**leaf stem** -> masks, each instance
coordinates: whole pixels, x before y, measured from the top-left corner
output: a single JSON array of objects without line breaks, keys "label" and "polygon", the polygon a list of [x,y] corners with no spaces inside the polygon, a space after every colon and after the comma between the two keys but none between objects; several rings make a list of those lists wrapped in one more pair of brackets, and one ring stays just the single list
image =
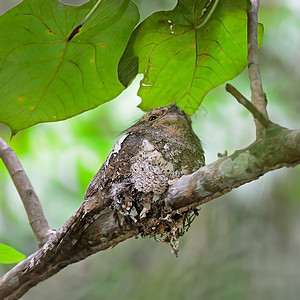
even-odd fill
[{"label": "leaf stem", "polygon": [[81,27],[87,22],[97,9],[101,4],[104,1],[102,0],[98,0],[97,2],[91,10],[87,15],[84,20],[80,23]]},{"label": "leaf stem", "polygon": [[214,12],[219,2],[219,0],[215,0],[213,5],[212,6],[212,7],[204,20],[204,21],[194,27],[197,29],[198,29],[204,26],[209,20],[211,16]]},{"label": "leaf stem", "polygon": [[79,29],[88,21],[97,9],[101,4],[104,1],[102,0],[98,0],[97,2],[84,19],[81,23],[74,28],[69,36],[68,35],[67,41],[73,40],[72,39],[75,35],[79,33]]}]

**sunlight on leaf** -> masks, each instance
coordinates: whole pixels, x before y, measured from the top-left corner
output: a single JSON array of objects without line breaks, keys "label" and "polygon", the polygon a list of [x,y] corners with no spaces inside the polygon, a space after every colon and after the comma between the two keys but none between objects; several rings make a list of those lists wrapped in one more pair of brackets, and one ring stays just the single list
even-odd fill
[{"label": "sunlight on leaf", "polygon": [[22,261],[25,257],[25,255],[19,252],[13,248],[9,246],[2,244],[0,244],[0,263],[7,264],[16,263]]},{"label": "sunlight on leaf", "polygon": [[0,118],[0,122],[7,124],[14,134],[37,123],[62,120],[93,108],[116,97],[125,88],[118,82],[117,69],[118,63],[129,39],[131,33],[139,18],[136,6],[129,0],[107,0],[102,3],[87,22],[68,43],[67,39],[74,28],[80,24],[91,10],[97,1],[91,1],[82,6],[78,7],[64,5],[56,0],[26,0],[0,17]]},{"label": "sunlight on leaf", "polygon": [[[233,78],[241,72],[247,64],[247,14],[248,0],[240,0],[205,1],[199,0],[190,1],[185,0],[180,0],[174,10],[155,13],[138,26],[132,36],[119,65],[119,79],[126,87],[138,73],[143,73],[144,77],[141,82],[138,94],[143,100],[140,106],[143,110],[175,103],[190,114],[195,113],[207,92],[213,88]],[[262,26],[260,26],[260,40],[262,37]]]}]

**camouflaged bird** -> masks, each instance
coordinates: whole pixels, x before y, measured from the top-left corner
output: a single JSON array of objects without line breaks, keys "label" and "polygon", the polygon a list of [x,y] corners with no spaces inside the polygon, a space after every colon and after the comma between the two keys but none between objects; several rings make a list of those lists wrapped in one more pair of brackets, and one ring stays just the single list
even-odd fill
[{"label": "camouflaged bird", "polygon": [[[121,218],[120,224],[129,219],[143,228],[144,235],[152,236],[170,243],[173,237],[181,234],[176,232],[173,226],[183,226],[188,216],[176,216],[176,220],[168,219],[163,211],[164,205],[163,199],[169,185],[175,180],[184,175],[192,173],[204,165],[204,153],[199,139],[192,130],[190,117],[175,105],[170,105],[150,110],[136,123],[125,131],[125,133],[114,146],[104,163],[89,185],[85,195],[85,200],[96,197],[99,192],[104,193],[111,202],[111,208],[115,210]],[[147,222],[151,219],[152,223]]]}]

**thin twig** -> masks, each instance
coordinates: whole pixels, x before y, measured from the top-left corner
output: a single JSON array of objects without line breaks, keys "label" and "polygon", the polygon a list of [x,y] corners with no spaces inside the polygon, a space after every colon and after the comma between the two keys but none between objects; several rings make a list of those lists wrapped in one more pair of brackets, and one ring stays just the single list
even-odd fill
[{"label": "thin twig", "polygon": [[30,224],[35,235],[38,241],[40,246],[44,244],[48,238],[53,232],[50,228],[45,217],[39,200],[21,164],[16,155],[10,146],[0,137],[0,157],[3,161],[10,175],[19,194],[25,208]]},{"label": "thin twig", "polygon": [[[251,101],[258,111],[262,113],[266,119],[268,119],[268,115],[266,107],[267,103],[266,95],[263,90],[259,67],[258,50],[258,14],[259,0],[251,0],[251,9],[247,12],[248,20],[247,36],[248,42],[248,70],[250,82],[251,94]],[[259,124],[255,124],[257,125],[258,132],[259,134]]]},{"label": "thin twig", "polygon": [[231,95],[235,97],[237,101],[241,104],[248,110],[249,110],[252,115],[253,115],[254,119],[258,120],[260,124],[267,128],[271,123],[252,103],[244,96],[233,86],[230,84],[226,84],[226,91],[230,93]]}]

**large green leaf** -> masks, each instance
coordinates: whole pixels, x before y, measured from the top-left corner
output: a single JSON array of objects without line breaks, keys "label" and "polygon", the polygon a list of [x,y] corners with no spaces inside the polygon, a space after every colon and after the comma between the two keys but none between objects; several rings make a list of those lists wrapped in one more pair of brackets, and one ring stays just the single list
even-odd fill
[{"label": "large green leaf", "polygon": [[125,88],[118,82],[117,69],[118,63],[129,39],[131,33],[139,18],[138,11],[135,5],[129,0],[104,0],[89,20],[71,40],[67,41],[68,36],[77,25],[81,23],[95,4],[96,0],[79,7],[67,6],[56,0],[26,0],[0,17],[0,121],[8,125],[14,134],[19,131],[40,122],[55,121],[62,120],[93,108],[116,97]]},{"label": "large green leaf", "polygon": [[[222,0],[218,1],[210,0],[180,0],[174,10],[155,13],[138,26],[134,32],[119,65],[119,79],[126,87],[138,72],[145,74],[138,93],[143,100],[140,106],[143,110],[175,103],[192,115],[197,109],[208,91],[228,80],[233,78],[243,70],[247,64],[247,10],[249,2],[245,0]],[[262,37],[262,26],[260,26],[260,37]]]},{"label": "large green leaf", "polygon": [[19,262],[25,258],[25,255],[19,252],[13,248],[11,247],[0,243],[0,263],[7,264],[15,263]]}]

